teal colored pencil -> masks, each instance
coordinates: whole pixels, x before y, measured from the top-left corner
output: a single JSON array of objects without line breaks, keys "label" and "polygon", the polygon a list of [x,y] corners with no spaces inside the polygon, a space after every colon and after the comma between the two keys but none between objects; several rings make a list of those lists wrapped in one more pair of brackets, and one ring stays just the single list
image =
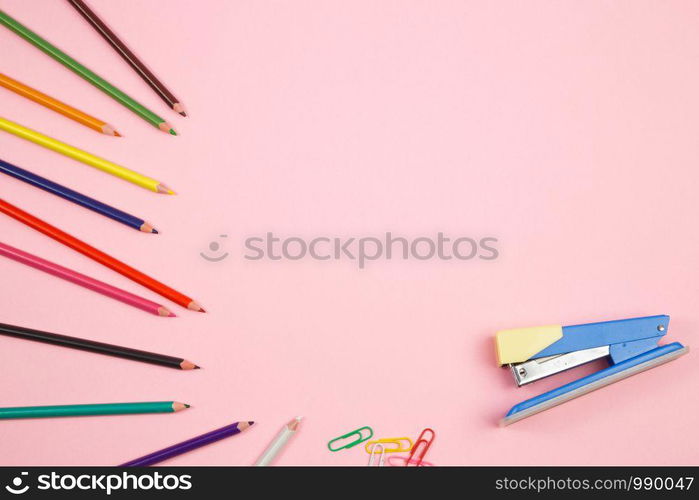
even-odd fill
[{"label": "teal colored pencil", "polygon": [[110,83],[28,28],[0,9],[0,23],[84,79],[138,115],[147,122],[165,132],[176,135],[174,129],[162,118]]},{"label": "teal colored pencil", "polygon": [[45,406],[14,407],[0,408],[0,419],[38,418],[59,417],[109,415],[132,414],[159,413],[170,413],[180,411],[191,406],[179,402],[167,401],[162,402],[116,403]]}]

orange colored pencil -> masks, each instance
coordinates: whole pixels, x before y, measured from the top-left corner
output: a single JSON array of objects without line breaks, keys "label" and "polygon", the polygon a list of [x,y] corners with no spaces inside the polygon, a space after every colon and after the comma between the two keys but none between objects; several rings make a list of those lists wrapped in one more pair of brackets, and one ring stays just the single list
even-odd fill
[{"label": "orange colored pencil", "polygon": [[152,278],[120,261],[61,230],[7,202],[0,198],[0,212],[5,214],[73,249],[78,252],[113,270],[160,295],[186,308],[200,312],[206,312],[199,304],[189,297]]},{"label": "orange colored pencil", "polygon": [[0,86],[4,87],[24,97],[48,108],[90,128],[106,135],[121,137],[120,134],[109,124],[45,94],[5,75],[0,72]]}]

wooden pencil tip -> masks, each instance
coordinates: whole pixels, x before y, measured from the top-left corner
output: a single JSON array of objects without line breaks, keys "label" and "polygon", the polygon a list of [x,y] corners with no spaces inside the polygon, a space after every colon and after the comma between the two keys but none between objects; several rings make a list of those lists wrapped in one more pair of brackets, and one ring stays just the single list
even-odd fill
[{"label": "wooden pencil tip", "polygon": [[254,422],[250,421],[241,421],[237,423],[237,427],[240,432],[244,431],[254,424]]},{"label": "wooden pencil tip", "polygon": [[188,304],[187,308],[194,311],[201,312],[206,312],[200,304],[199,305],[196,301],[192,301]]},{"label": "wooden pencil tip", "polygon": [[140,231],[148,233],[153,233],[157,234],[158,232],[150,223],[146,222],[145,222],[139,227]]},{"label": "wooden pencil tip", "polygon": [[179,114],[185,117],[187,116],[184,106],[182,103],[177,102],[173,104],[172,109]]},{"label": "wooden pencil tip", "polygon": [[253,421],[248,421],[248,425],[252,426],[252,424],[253,426],[255,422]]},{"label": "wooden pencil tip", "polygon": [[158,307],[158,314],[163,317],[175,317],[175,314],[170,311],[170,310],[163,306]]},{"label": "wooden pencil tip", "polygon": [[161,183],[157,185],[156,190],[159,193],[164,194],[175,195],[176,193],[164,184]]},{"label": "wooden pencil tip", "polygon": [[109,124],[104,124],[102,127],[102,133],[106,135],[120,137],[122,136],[116,131],[114,127]]},{"label": "wooden pencil tip", "polygon": [[161,122],[158,126],[159,129],[164,132],[169,133],[172,135],[177,135],[177,134],[174,129],[169,123],[165,122]]},{"label": "wooden pencil tip", "polygon": [[192,405],[186,404],[184,404],[185,408],[190,408],[191,406]]},{"label": "wooden pencil tip", "polygon": [[197,365],[194,365],[196,366],[192,369],[201,369],[201,366]]}]

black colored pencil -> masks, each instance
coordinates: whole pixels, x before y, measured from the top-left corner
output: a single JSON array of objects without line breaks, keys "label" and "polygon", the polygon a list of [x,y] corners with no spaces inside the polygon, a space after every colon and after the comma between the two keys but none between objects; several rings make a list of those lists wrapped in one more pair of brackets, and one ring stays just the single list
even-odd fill
[{"label": "black colored pencil", "polygon": [[23,327],[0,323],[0,335],[4,335],[23,339],[30,340],[107,355],[164,366],[172,368],[186,370],[196,369],[200,367],[184,359],[125,347],[74,337],[31,329]]},{"label": "black colored pencil", "polygon": [[112,47],[160,97],[170,107],[182,116],[187,116],[183,105],[167,88],[148,68],[90,8],[81,0],[67,0],[81,15]]}]

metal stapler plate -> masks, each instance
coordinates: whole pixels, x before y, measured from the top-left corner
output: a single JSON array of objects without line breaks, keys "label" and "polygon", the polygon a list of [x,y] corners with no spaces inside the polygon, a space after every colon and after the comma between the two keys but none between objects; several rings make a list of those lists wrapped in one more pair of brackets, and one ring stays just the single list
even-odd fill
[{"label": "metal stapler plate", "polygon": [[602,346],[568,353],[535,359],[520,363],[510,365],[513,375],[518,386],[524,385],[595,360],[601,358],[608,356],[610,352],[609,346]]}]

